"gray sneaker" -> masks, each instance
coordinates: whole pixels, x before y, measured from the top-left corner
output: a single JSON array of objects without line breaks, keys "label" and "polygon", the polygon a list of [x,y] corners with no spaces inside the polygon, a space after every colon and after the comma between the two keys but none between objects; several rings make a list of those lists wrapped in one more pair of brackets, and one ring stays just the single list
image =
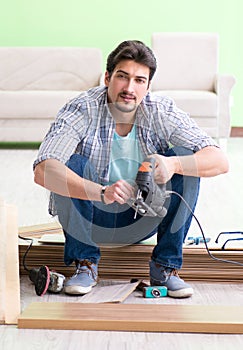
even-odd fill
[{"label": "gray sneaker", "polygon": [[77,263],[77,268],[75,273],[65,284],[64,288],[64,292],[67,294],[79,295],[83,295],[91,291],[93,286],[97,285],[98,274],[97,269],[98,271],[98,265],[94,264],[87,260],[82,260]]},{"label": "gray sneaker", "polygon": [[164,266],[154,262],[152,259],[150,262],[150,282],[151,286],[163,286],[167,287],[167,290],[168,296],[176,298],[186,298],[192,296],[193,292],[193,291],[192,287],[188,284],[184,282],[184,280],[180,278],[176,269],[168,268],[164,267]]}]

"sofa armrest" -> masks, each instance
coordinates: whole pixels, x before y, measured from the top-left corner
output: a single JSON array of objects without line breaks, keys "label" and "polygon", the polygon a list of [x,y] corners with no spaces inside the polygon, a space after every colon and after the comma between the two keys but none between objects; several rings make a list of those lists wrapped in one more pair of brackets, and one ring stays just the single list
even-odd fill
[{"label": "sofa armrest", "polygon": [[219,102],[219,118],[218,123],[219,133],[218,137],[229,137],[230,135],[231,124],[230,107],[230,97],[231,91],[236,81],[235,77],[233,75],[223,74],[219,74],[216,76],[215,83],[215,91],[218,96]]}]

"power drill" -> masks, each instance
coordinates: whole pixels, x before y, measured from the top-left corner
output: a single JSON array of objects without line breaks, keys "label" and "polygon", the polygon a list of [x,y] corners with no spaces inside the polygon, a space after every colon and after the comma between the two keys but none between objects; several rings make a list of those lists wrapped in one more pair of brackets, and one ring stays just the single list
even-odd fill
[{"label": "power drill", "polygon": [[135,182],[137,191],[136,198],[130,200],[128,204],[134,208],[135,212],[134,219],[139,214],[143,216],[149,216],[156,217],[154,216],[164,217],[167,213],[164,203],[168,195],[166,191],[166,185],[157,185],[154,180],[155,164],[155,158],[151,157],[147,157],[142,163],[139,167]]}]

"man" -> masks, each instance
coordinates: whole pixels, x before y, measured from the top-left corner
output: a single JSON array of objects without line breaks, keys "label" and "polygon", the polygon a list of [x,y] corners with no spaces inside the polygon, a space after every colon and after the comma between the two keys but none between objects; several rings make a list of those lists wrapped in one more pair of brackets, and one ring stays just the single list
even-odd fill
[{"label": "man", "polygon": [[132,244],[157,233],[157,243],[153,250],[150,263],[150,284],[167,286],[169,296],[179,298],[192,296],[194,290],[178,276],[177,270],[182,267],[182,247],[193,215],[178,195],[172,194],[164,203],[168,214],[163,218],[158,217],[134,216],[134,210],[127,204],[134,195],[134,182],[140,164],[147,156],[156,158],[156,167],[154,177],[158,187],[165,183],[167,188],[181,195],[194,211],[198,195],[200,177],[216,176],[228,171],[228,163],[224,154],[214,141],[193,122],[186,113],[178,109],[170,98],[149,93],[151,80],[156,70],[156,60],[151,50],[140,41],[124,41],[108,56],[105,77],[105,85],[90,89],[69,102],[62,108],[41,145],[38,156],[34,164],[35,182],[51,191],[50,214],[57,214],[65,235],[65,244],[64,261],[68,266],[74,261],[76,265],[76,273],[65,283],[65,292],[69,294],[84,294],[90,292],[97,282],[100,253],[99,244]]}]

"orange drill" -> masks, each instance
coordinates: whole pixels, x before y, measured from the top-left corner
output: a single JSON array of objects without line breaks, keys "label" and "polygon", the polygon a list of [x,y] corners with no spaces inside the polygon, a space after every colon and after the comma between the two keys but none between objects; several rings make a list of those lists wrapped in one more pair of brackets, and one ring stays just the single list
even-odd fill
[{"label": "orange drill", "polygon": [[136,197],[131,206],[135,209],[135,214],[134,219],[139,214],[143,216],[157,216],[164,217],[167,212],[164,207],[164,203],[167,196],[165,189],[165,185],[158,186],[154,180],[155,162],[155,158],[151,157],[147,157],[143,162],[139,168],[138,172],[136,177],[137,193]]}]

